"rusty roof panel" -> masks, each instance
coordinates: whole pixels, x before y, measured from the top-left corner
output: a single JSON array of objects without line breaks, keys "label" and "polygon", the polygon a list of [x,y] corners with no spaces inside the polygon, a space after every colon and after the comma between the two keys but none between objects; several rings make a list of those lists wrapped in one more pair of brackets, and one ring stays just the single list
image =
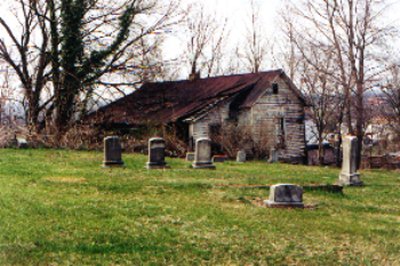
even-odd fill
[{"label": "rusty roof panel", "polygon": [[151,121],[158,124],[172,122],[180,119],[184,119],[190,116],[221,99],[232,96],[246,89],[251,89],[241,107],[251,107],[258,98],[265,90],[275,78],[283,74],[282,69],[254,74],[248,74],[216,77],[210,78],[200,79],[192,81],[185,80],[181,81],[169,82],[146,83],[138,90],[108,105],[103,107],[91,114],[88,118],[100,119],[104,122],[136,124],[141,124]]}]

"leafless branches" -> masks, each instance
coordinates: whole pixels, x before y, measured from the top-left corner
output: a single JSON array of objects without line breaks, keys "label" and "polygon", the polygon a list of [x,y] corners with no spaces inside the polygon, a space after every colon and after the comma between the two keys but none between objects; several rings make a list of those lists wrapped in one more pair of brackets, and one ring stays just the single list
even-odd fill
[{"label": "leafless branches", "polygon": [[[93,102],[95,95],[111,96],[116,92],[125,92],[128,87],[130,91],[144,81],[154,79],[162,75],[162,60],[159,48],[170,27],[180,23],[182,16],[176,12],[178,5],[178,1],[128,0],[109,1],[103,0],[86,1],[88,0],[66,2],[62,0],[16,0],[15,5],[15,17],[12,22],[0,18],[0,31],[4,33],[0,41],[0,57],[14,73],[23,87],[27,110],[27,120],[30,126],[39,130],[46,121],[57,119],[59,125],[71,123],[70,118],[77,119],[76,113],[83,115],[90,110],[90,102]],[[68,19],[67,14],[75,12],[76,19]],[[71,27],[71,23],[77,23],[76,28]],[[17,22],[18,27],[10,26]],[[122,25],[128,23],[128,28]]]},{"label": "leafless branches", "polygon": [[259,72],[265,61],[269,45],[268,40],[264,33],[263,28],[261,17],[259,11],[260,7],[256,3],[254,0],[250,0],[250,13],[249,18],[250,22],[247,27],[246,40],[244,54],[243,58],[249,71],[253,73]]},{"label": "leafless branches", "polygon": [[217,15],[207,12],[204,5],[193,4],[189,6],[188,10],[186,12],[186,30],[188,35],[188,39],[186,47],[186,56],[189,62],[192,75],[195,75],[202,70],[205,70],[207,76],[209,77],[221,73],[222,71],[223,58],[226,53],[224,49],[226,44],[228,34],[227,25],[227,19],[221,21],[217,20]]},{"label": "leafless branches", "polygon": [[[290,40],[295,46],[297,52],[307,63],[310,67],[324,75],[337,84],[340,89],[339,95],[343,95],[344,111],[344,119],[349,133],[358,136],[359,146],[358,157],[361,158],[361,150],[366,123],[364,96],[366,91],[372,87],[372,83],[376,76],[376,71],[381,72],[383,68],[368,71],[375,68],[368,68],[375,62],[374,50],[381,40],[387,36],[391,29],[380,22],[385,7],[381,1],[369,0],[349,0],[345,1],[337,0],[303,0],[300,4],[292,2],[291,6],[290,15],[286,17],[286,22],[291,30]],[[335,68],[321,68],[318,57],[308,51],[310,47],[313,47],[333,60]],[[296,23],[291,20],[294,16]]]}]

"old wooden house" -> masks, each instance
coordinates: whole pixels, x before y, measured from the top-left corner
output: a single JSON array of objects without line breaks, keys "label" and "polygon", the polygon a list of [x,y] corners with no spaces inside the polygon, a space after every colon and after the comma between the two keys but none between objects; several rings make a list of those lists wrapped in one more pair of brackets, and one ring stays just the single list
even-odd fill
[{"label": "old wooden house", "polygon": [[[165,126],[174,127],[174,132],[182,138],[191,146],[197,138],[214,135],[219,135],[222,142],[232,134],[236,141],[237,149],[248,149],[250,154],[253,146],[267,150],[273,149],[278,150],[279,160],[291,162],[304,162],[305,156],[305,131],[304,116],[305,100],[301,93],[281,69],[253,74],[245,74],[168,82],[146,83],[138,90],[98,110],[89,116],[90,121],[109,127]],[[246,144],[247,140],[252,140],[252,144]],[[242,137],[242,141],[236,139]]]}]

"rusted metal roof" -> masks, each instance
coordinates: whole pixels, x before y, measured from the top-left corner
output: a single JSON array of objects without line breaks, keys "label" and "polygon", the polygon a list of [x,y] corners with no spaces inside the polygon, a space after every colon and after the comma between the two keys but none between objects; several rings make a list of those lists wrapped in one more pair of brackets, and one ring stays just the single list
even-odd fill
[{"label": "rusted metal roof", "polygon": [[[123,123],[135,125],[146,123],[162,124],[184,119],[206,109],[216,105],[223,100],[236,95],[245,90],[250,90],[243,102],[239,108],[250,108],[255,102],[277,77],[286,76],[282,70],[274,70],[272,71],[249,74],[236,75],[199,79],[191,81],[187,80],[168,82],[146,83],[138,90],[108,105],[101,108],[88,117],[98,119],[106,123]],[[293,90],[301,97],[301,93],[293,86]]]}]

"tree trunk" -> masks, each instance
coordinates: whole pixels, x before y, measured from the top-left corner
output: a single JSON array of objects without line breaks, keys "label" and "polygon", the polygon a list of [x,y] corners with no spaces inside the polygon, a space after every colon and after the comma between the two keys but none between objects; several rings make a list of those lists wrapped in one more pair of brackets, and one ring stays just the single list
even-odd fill
[{"label": "tree trunk", "polygon": [[319,134],[318,143],[318,157],[319,165],[323,165],[324,163],[324,152],[323,141],[322,134]]},{"label": "tree trunk", "polygon": [[357,169],[359,169],[361,165],[362,155],[363,144],[364,130],[364,113],[363,92],[363,83],[359,82],[358,81],[357,88],[357,112],[356,131],[356,135],[358,140],[357,151],[357,160],[356,158]]}]

